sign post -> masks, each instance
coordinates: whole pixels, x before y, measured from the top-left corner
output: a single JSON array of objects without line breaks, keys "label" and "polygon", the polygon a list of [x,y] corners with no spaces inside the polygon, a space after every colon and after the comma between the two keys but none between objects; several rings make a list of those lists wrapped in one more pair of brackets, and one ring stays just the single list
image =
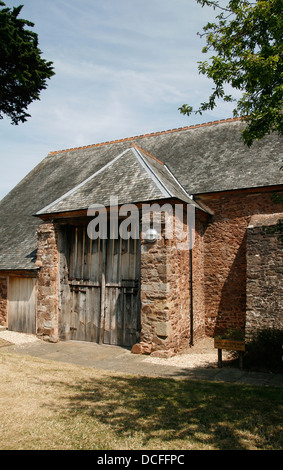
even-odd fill
[{"label": "sign post", "polygon": [[219,339],[215,338],[214,341],[214,347],[218,349],[218,367],[222,369],[222,350],[230,350],[239,351],[240,355],[239,359],[240,363],[240,368],[242,371],[243,367],[243,359],[245,348],[245,343],[246,342],[237,340]]}]

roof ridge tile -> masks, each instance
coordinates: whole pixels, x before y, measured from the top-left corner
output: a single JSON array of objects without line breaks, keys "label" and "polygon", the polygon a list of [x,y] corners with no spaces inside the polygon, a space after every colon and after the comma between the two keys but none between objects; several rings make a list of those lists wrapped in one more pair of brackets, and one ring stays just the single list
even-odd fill
[{"label": "roof ridge tile", "polygon": [[163,162],[155,157],[151,154],[145,150],[141,147],[137,145],[137,144],[133,142],[132,145],[132,147],[136,147],[139,151],[143,152],[144,154],[163,166],[164,166],[164,162]]},{"label": "roof ridge tile", "polygon": [[195,129],[203,127],[213,126],[212,125],[225,123],[238,121],[243,118],[235,117],[237,118],[231,118],[218,120],[214,121],[210,121],[206,123],[202,123],[184,127],[167,130],[154,132],[115,140],[102,142],[100,143],[87,145],[85,146],[81,146],[60,150],[52,151],[47,155],[52,156],[58,154],[79,150],[84,150],[90,148],[94,148],[108,145],[116,143],[128,142],[132,142],[136,139],[141,139],[146,137],[150,137],[162,135],[170,133]]}]

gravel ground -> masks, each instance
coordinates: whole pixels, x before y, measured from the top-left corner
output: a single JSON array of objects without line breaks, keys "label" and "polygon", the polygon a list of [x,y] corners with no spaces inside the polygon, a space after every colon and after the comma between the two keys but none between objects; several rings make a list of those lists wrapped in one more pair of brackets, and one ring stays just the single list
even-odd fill
[{"label": "gravel ground", "polygon": [[[156,358],[150,356],[146,358],[146,361],[151,363],[169,366],[194,368],[201,367],[216,367],[218,362],[218,356],[217,349],[214,348],[214,340],[211,338],[205,338],[198,341],[196,345],[183,352],[182,354],[178,354],[170,358]],[[222,357],[223,361],[229,359],[230,355],[229,351],[222,350]]]},{"label": "gravel ground", "polygon": [[[145,358],[145,362],[181,368],[184,367],[194,368],[201,367],[213,367],[217,366],[218,355],[216,350],[213,345],[213,339],[209,338],[205,338],[198,341],[196,345],[190,348],[181,354],[176,355],[170,358],[159,358],[148,356]],[[0,332],[0,339],[16,345],[24,345],[28,343],[40,342],[41,340],[34,335],[14,332],[12,331],[4,330]],[[223,360],[229,359],[229,351],[223,351]]]},{"label": "gravel ground", "polygon": [[185,354],[177,355],[173,357],[169,358],[160,358],[148,357],[145,361],[150,363],[168,366],[172,366],[180,368],[188,368],[209,367],[213,367],[217,365],[217,351],[212,353],[208,353],[200,355],[192,354]]},{"label": "gravel ground", "polygon": [[0,338],[8,342],[13,344],[18,345],[36,342],[41,341],[34,335],[33,335],[22,333],[12,332],[14,331],[2,330],[4,331],[0,331]]}]

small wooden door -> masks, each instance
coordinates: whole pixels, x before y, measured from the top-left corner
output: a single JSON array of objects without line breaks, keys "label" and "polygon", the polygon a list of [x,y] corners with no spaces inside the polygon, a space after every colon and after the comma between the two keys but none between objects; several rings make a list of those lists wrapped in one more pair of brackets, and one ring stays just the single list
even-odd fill
[{"label": "small wooden door", "polygon": [[10,276],[8,287],[8,330],[32,334],[35,334],[36,330],[36,279],[32,278],[16,277]]},{"label": "small wooden door", "polygon": [[135,239],[123,240],[123,238],[102,240],[92,240],[88,237],[86,226],[67,227],[62,231],[63,249],[65,260],[65,277],[61,281],[61,302],[59,322],[60,338],[66,339],[85,341],[132,347],[139,339],[140,331],[140,298],[139,294],[140,272],[139,254],[140,250],[139,240]]}]

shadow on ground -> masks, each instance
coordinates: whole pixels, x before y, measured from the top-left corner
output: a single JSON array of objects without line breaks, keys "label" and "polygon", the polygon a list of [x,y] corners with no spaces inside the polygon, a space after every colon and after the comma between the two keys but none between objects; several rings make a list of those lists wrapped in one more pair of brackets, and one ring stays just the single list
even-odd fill
[{"label": "shadow on ground", "polygon": [[[118,377],[105,375],[105,377],[86,381],[67,386],[68,401],[56,403],[56,410],[62,406],[62,419],[85,420],[89,426],[91,422],[103,424],[119,439],[130,438],[135,435],[142,441],[143,448],[151,448],[152,442],[167,444],[166,448],[193,449],[209,448],[218,450],[231,449],[239,450],[254,449],[278,449],[283,447],[282,427],[282,389],[277,390],[270,388],[218,383],[206,383],[160,378],[136,377]],[[54,383],[55,386],[65,387],[66,383]]]}]

